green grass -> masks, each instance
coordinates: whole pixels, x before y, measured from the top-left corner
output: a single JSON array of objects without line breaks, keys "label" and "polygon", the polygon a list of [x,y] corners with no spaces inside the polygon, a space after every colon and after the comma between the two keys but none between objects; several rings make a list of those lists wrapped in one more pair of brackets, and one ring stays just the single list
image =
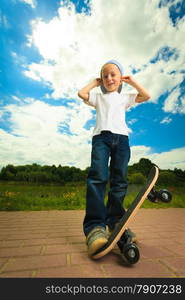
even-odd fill
[{"label": "green grass", "polygon": [[[0,182],[0,211],[11,211],[34,210],[54,210],[85,209],[85,201],[86,187],[84,183],[68,184],[64,186],[56,185],[34,185],[22,184],[7,182]],[[163,203],[154,204],[146,200],[142,206],[142,207],[147,208],[156,208],[179,207],[185,207],[185,187],[169,187],[168,189],[172,192],[173,196],[172,202],[167,204]],[[134,185],[130,185],[128,190],[128,194],[125,199],[124,205],[127,209],[139,191],[142,186]],[[107,195],[106,198],[107,201]]]},{"label": "green grass", "polygon": [[50,210],[55,209],[59,210],[76,209],[83,209],[85,205],[85,185],[74,186],[44,185],[20,185],[16,184],[0,183],[0,210],[7,210],[11,211],[22,210]]},{"label": "green grass", "polygon": [[[144,208],[167,208],[171,207],[178,208],[185,208],[185,188],[175,188],[177,189],[171,188],[172,196],[172,201],[169,203],[157,202],[159,203],[153,203],[148,200],[145,200],[141,207]],[[125,199],[125,206],[127,209],[132,202],[135,197],[136,197],[137,193],[136,192],[134,193],[129,193]],[[165,188],[168,189],[170,192],[170,188]]]}]

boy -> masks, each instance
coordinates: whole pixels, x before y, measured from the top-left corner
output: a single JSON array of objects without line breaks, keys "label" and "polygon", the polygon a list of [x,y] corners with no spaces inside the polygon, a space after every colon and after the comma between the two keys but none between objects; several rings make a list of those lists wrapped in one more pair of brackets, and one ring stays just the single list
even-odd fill
[{"label": "boy", "polygon": [[[100,77],[94,80],[79,91],[78,96],[87,104],[96,108],[96,125],[93,132],[91,160],[91,166],[88,175],[87,182],[86,205],[86,213],[83,224],[84,232],[88,249],[88,253],[90,256],[107,242],[108,236],[106,232],[106,224],[111,232],[120,218],[124,215],[125,211],[123,207],[123,202],[127,189],[127,170],[130,157],[130,150],[128,138],[128,129],[125,122],[125,110],[136,102],[138,103],[146,101],[151,97],[144,88],[130,76],[123,76],[123,68],[121,64],[115,60],[110,60],[102,66]],[[122,85],[123,81],[136,89],[136,93],[121,93]],[[106,207],[104,203],[105,190],[109,175],[109,157],[110,159],[110,190],[108,194],[108,201]],[[93,94],[89,92],[94,88],[100,86],[102,93]],[[132,231],[128,232],[133,235]]]}]

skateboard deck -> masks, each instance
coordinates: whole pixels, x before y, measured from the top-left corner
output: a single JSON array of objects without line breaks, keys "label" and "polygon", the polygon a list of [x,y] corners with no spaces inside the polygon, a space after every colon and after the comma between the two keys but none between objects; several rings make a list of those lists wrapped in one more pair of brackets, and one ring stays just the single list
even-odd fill
[{"label": "skateboard deck", "polygon": [[93,259],[98,259],[102,257],[111,251],[119,240],[125,231],[129,223],[133,218],[136,214],[146,198],[154,186],[158,178],[159,174],[159,169],[155,166],[153,166],[149,174],[145,184],[140,191],[129,207],[124,215],[120,220],[116,227],[110,236],[107,243],[102,247],[95,252],[92,256]]}]

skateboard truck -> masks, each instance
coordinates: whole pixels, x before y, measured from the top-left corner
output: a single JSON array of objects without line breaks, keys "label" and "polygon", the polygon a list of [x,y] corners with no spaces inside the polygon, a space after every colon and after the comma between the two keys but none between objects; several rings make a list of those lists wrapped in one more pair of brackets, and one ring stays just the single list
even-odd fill
[{"label": "skateboard truck", "polygon": [[120,250],[121,254],[121,258],[123,259],[124,263],[129,264],[133,264],[137,263],[140,257],[139,249],[135,243],[131,241],[131,237],[130,236],[127,232],[127,230],[126,229],[124,233],[118,242],[117,243],[118,246]]},{"label": "skateboard truck", "polygon": [[149,193],[147,197],[150,201],[155,203],[160,202],[168,203],[171,202],[172,198],[172,194],[167,190],[166,189],[162,189],[158,191],[154,190],[154,188],[153,188],[150,193]]}]

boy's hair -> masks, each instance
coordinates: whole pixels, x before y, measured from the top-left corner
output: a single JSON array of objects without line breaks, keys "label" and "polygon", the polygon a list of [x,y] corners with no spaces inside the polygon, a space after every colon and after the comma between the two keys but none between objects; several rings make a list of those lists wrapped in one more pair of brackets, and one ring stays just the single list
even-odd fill
[{"label": "boy's hair", "polygon": [[[100,74],[102,80],[102,75],[103,67],[108,64],[113,64],[117,66],[122,76],[124,74],[124,70],[122,65],[117,61],[113,59],[108,61],[102,66]],[[107,91],[103,85],[100,86],[102,92],[105,93],[107,93]],[[118,89],[119,94],[120,93],[122,89],[122,84],[121,84]]]}]

